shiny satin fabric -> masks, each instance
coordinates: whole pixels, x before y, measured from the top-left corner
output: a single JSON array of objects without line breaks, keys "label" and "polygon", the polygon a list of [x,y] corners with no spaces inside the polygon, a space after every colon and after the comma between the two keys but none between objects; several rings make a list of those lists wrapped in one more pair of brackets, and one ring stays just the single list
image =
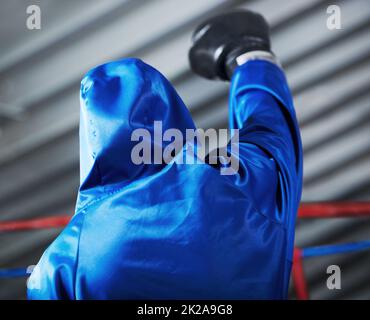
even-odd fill
[{"label": "shiny satin fabric", "polygon": [[280,68],[269,62],[256,60],[248,62],[236,69],[231,83],[229,108],[230,128],[239,129],[239,174],[227,176],[221,175],[219,169],[206,164],[152,164],[134,165],[129,157],[134,143],[129,138],[135,128],[145,128],[153,132],[153,121],[163,121],[163,128],[178,128],[182,132],[195,127],[189,112],[169,82],[156,70],[137,59],[125,59],[97,67],[88,73],[81,83],[80,151],[81,181],[75,214],[69,224],[44,253],[28,281],[28,298],[33,299],[284,299],[287,295],[293,248],[295,219],[301,193],[302,179],[302,153],[299,131],[289,89],[284,75]]}]

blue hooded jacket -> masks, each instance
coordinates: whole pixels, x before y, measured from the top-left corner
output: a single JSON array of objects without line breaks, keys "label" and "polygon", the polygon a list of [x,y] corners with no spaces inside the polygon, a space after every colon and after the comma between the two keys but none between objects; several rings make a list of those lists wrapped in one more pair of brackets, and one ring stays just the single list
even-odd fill
[{"label": "blue hooded jacket", "polygon": [[[80,157],[81,179],[75,214],[68,225],[44,253],[28,281],[28,298],[34,299],[286,299],[292,260],[295,218],[301,196],[302,178],[302,152],[299,131],[290,92],[283,71],[272,63],[260,60],[250,61],[237,68],[231,82],[229,108],[230,128],[239,129],[239,172],[235,175],[221,175],[219,168],[205,164],[133,164],[130,157],[135,143],[130,138],[134,129],[143,128],[153,132],[153,121],[162,121],[163,131],[175,127],[185,134],[185,129],[195,129],[190,113],[169,82],[156,70],[138,59],[125,59],[93,68],[81,83]],[[186,152],[185,140],[182,152]]]}]

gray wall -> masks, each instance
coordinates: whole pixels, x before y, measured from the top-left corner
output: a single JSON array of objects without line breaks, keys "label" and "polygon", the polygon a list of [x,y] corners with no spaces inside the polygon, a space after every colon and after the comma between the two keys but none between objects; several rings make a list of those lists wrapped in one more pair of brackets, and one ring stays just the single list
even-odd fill
[{"label": "gray wall", "polygon": [[[227,83],[208,82],[192,74],[189,69],[187,55],[192,30],[205,16],[237,6],[253,9],[265,15],[272,27],[273,48],[285,68],[293,93],[301,128],[305,154],[304,201],[352,200],[370,200],[370,0],[256,0],[252,1],[188,0],[123,1],[119,0],[46,0],[40,1],[1,0],[0,9],[0,219],[5,220],[73,213],[79,177],[78,160],[79,82],[85,72],[97,64],[127,56],[137,56],[157,68],[171,80],[189,108],[198,126],[219,128],[227,126]],[[306,260],[305,267],[312,298],[370,298],[370,252]],[[370,219],[345,219],[319,220],[299,221],[297,228],[297,245],[304,246],[367,239],[370,235]],[[0,268],[25,266],[36,263],[45,248],[60,230],[37,231],[0,234]],[[0,280],[0,298],[25,298],[25,279]],[[337,263],[342,267],[343,282],[341,291],[329,291],[325,286],[326,266]],[[28,31],[25,26],[27,4],[39,4],[42,11],[42,30]],[[342,15],[342,29],[329,31],[326,26],[328,4],[339,4]]]}]

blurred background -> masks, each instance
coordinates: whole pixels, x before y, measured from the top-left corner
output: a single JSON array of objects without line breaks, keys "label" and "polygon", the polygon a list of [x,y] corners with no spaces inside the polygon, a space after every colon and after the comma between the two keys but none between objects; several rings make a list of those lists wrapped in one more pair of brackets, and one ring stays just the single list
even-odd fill
[{"label": "blurred background", "polygon": [[[248,8],[262,13],[271,24],[273,49],[283,64],[293,93],[304,146],[304,182],[303,201],[370,200],[370,0],[239,0],[126,0],[0,0],[0,221],[40,217],[73,213],[79,181],[79,156],[78,135],[80,79],[88,69],[98,64],[128,56],[135,56],[154,66],[170,79],[189,108],[198,126],[204,128],[227,128],[227,83],[206,81],[190,72],[187,57],[192,30],[207,16],[237,7]],[[355,254],[345,254],[305,260],[304,266],[312,299],[370,299],[370,250]],[[316,245],[370,239],[370,218],[338,218],[334,219],[314,219],[299,221],[297,227],[296,244],[301,247]],[[0,233],[0,268],[20,267],[35,264],[44,250],[61,229]],[[26,285],[25,278],[0,280],[0,299],[25,299]],[[342,290],[329,290],[326,286],[326,267],[332,264],[338,264],[342,270]],[[38,4],[41,9],[41,30],[27,30],[27,5]],[[327,29],[327,7],[334,4],[341,8],[341,30]]]}]

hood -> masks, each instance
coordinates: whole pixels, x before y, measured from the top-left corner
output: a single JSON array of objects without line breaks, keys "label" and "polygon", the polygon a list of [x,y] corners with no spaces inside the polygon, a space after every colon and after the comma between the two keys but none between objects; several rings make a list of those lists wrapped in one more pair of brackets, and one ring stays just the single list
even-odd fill
[{"label": "hood", "polygon": [[[104,186],[124,182],[129,182],[140,177],[153,174],[162,168],[164,164],[134,164],[131,158],[131,150],[138,142],[131,139],[132,134],[135,129],[147,129],[154,138],[154,121],[161,121],[163,131],[172,128],[179,129],[185,138],[185,129],[190,128],[195,128],[192,118],[188,110],[172,86],[161,73],[140,60],[129,58],[99,66],[88,72],[81,83],[80,101],[81,105],[80,122],[80,191],[98,186]],[[154,147],[154,139],[150,139],[149,143]],[[162,143],[165,149],[166,143]]]}]

